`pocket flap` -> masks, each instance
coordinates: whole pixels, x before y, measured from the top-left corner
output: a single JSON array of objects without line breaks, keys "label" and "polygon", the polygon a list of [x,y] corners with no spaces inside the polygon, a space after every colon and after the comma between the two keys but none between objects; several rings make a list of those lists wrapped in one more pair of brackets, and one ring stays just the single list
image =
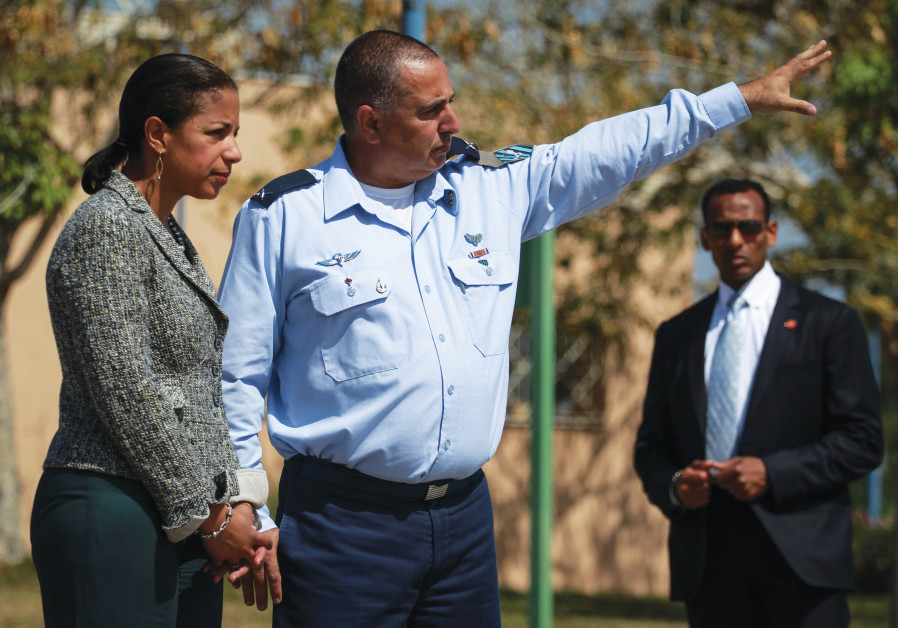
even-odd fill
[{"label": "pocket flap", "polygon": [[[381,301],[387,298],[392,290],[392,285],[387,276],[384,268],[373,268],[350,273],[346,276],[335,276],[324,279],[310,287],[310,295],[312,304],[316,311],[325,316],[330,316],[352,307],[375,301]],[[351,283],[347,283],[347,279],[351,279]]]},{"label": "pocket flap", "polygon": [[[474,259],[468,257],[452,259],[447,263],[455,279],[467,286],[492,285],[502,285],[511,284],[516,278],[518,271],[518,266],[510,254],[503,252],[491,252],[483,257]],[[482,264],[480,260],[487,261],[486,265]]]}]

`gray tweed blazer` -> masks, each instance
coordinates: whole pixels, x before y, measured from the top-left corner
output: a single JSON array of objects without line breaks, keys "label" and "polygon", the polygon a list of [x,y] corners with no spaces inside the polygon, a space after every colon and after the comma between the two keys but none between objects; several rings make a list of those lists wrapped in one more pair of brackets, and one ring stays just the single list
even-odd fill
[{"label": "gray tweed blazer", "polygon": [[136,187],[116,170],[103,188],[80,205],[65,225],[53,249],[46,273],[48,303],[62,369],[59,428],[52,441],[44,466],[88,470],[141,481],[155,501],[168,537],[175,542],[188,536],[209,514],[208,504],[244,499],[260,507],[267,497],[267,482],[261,469],[239,472],[244,491],[241,496],[238,481],[238,461],[229,437],[220,383],[222,346],[229,320],[215,299],[214,287],[191,242],[182,250],[145,201]]}]

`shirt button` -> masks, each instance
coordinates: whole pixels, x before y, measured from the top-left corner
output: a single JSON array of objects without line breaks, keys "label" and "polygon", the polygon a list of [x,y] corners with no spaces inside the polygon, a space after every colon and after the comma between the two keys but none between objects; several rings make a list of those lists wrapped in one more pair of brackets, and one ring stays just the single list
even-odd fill
[{"label": "shirt button", "polygon": [[439,339],[441,342],[445,342],[446,339],[444,334],[440,333],[442,334],[439,334]]},{"label": "shirt button", "polygon": [[450,440],[446,440],[443,445],[443,447],[442,447],[444,451],[448,451],[450,448],[451,442]]},{"label": "shirt button", "polygon": [[454,201],[450,199],[448,202],[449,207],[455,206],[454,205]]},{"label": "shirt button", "polygon": [[214,395],[213,398],[213,404],[216,406],[221,406],[222,404],[222,397],[218,395]]},{"label": "shirt button", "polygon": [[487,276],[492,276],[493,272],[493,269],[491,268],[486,268],[486,272]]},{"label": "shirt button", "polygon": [[454,393],[454,386],[452,385],[450,385],[447,390],[447,392],[449,395],[453,395]]},{"label": "shirt button", "polygon": [[431,291],[431,287],[429,285],[425,285],[424,289],[427,294],[428,292],[428,295]]},{"label": "shirt button", "polygon": [[215,365],[212,368],[212,375],[216,377],[220,376],[221,372],[221,368],[219,366]]},{"label": "shirt button", "polygon": [[221,349],[223,345],[223,343],[222,339],[218,338],[216,338],[214,342],[214,345],[216,349]]}]

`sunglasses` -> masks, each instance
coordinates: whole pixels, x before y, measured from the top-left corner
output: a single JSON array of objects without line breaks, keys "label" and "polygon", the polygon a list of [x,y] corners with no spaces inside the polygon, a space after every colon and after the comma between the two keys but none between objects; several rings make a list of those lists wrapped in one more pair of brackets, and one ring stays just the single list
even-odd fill
[{"label": "sunglasses", "polygon": [[755,236],[761,233],[766,225],[765,221],[754,219],[749,220],[731,221],[716,221],[706,225],[705,229],[708,234],[714,237],[729,237],[734,227],[738,229],[743,236]]}]

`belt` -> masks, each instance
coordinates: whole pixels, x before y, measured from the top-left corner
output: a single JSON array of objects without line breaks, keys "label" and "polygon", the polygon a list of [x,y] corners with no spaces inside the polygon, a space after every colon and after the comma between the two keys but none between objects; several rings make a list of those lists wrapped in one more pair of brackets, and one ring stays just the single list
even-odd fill
[{"label": "belt", "polygon": [[364,493],[399,499],[424,502],[442,498],[474,484],[480,480],[483,475],[482,469],[463,479],[443,480],[429,483],[409,484],[376,478],[347,467],[312,457],[296,454],[285,462],[285,469],[301,477],[320,481],[352,489]]}]

